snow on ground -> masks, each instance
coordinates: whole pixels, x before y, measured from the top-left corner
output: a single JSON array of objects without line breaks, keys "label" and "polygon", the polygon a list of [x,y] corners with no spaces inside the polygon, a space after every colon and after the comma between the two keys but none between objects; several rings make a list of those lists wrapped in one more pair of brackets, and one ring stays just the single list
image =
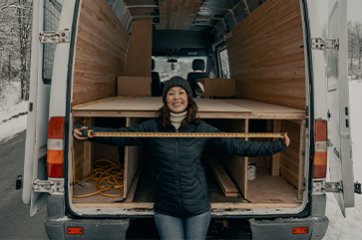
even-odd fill
[{"label": "snow on ground", "polygon": [[[332,194],[328,194],[326,214],[330,221],[328,229],[326,234],[324,240],[362,240],[362,195],[356,195],[356,201],[355,208],[347,209],[347,218],[343,217],[335,200]],[[352,139],[354,166],[354,171],[355,181],[362,182],[362,157],[362,123],[362,109],[359,105],[361,101],[359,99],[362,92],[362,81],[353,81],[350,86],[350,96]],[[17,117],[12,117],[26,112],[27,112],[28,102],[23,102],[17,103],[17,99],[16,94],[12,95],[10,94],[6,100],[6,104],[0,104],[0,143],[9,139],[17,133],[26,129],[27,118],[27,114],[21,115]]]},{"label": "snow on ground", "polygon": [[0,142],[5,141],[9,138],[18,133],[26,129],[27,122],[27,118],[28,102],[24,101],[19,102],[20,86],[18,82],[14,82],[13,84],[3,84],[0,86],[4,88],[0,97]]}]

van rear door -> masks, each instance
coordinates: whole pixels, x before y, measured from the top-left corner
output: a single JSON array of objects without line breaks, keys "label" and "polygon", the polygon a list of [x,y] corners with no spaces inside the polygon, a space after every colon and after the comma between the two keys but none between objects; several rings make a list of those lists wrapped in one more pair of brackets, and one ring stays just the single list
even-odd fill
[{"label": "van rear door", "polygon": [[327,58],[327,82],[328,86],[327,101],[328,125],[328,137],[329,141],[328,148],[328,155],[330,178],[330,182],[340,184],[340,190],[334,194],[344,216],[345,214],[345,207],[354,207],[354,187],[353,168],[351,143],[350,126],[349,92],[348,81],[348,63],[347,18],[347,0],[329,0],[329,10],[327,32],[327,39],[338,39],[338,50],[328,49],[326,54]]},{"label": "van rear door", "polygon": [[39,39],[40,33],[46,31],[56,31],[58,27],[58,23],[62,6],[61,1],[53,1],[41,0],[33,2],[32,48],[31,55],[30,86],[29,105],[26,139],[24,165],[24,181],[22,198],[24,203],[28,204],[31,203],[30,214],[31,216],[35,215],[46,202],[46,194],[33,191],[33,183],[35,179],[47,180],[46,167],[47,139],[47,130],[49,114],[49,106],[51,79],[53,68],[53,63],[55,44],[42,44]]}]

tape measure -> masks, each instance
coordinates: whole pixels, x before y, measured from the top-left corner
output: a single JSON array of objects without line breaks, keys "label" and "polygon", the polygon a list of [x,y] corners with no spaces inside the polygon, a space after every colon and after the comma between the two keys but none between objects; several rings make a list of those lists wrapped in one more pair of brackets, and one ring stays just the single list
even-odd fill
[{"label": "tape measure", "polygon": [[89,138],[100,137],[118,137],[127,138],[131,137],[148,138],[283,138],[285,134],[281,133],[251,133],[229,132],[107,132],[95,131],[92,129],[82,129],[82,135]]}]

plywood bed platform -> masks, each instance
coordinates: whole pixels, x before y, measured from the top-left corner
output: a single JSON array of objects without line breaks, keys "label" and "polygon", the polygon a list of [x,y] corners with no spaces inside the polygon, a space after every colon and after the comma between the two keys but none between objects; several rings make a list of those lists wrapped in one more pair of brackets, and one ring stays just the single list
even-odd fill
[{"label": "plywood bed platform", "polygon": [[[259,102],[250,100],[240,99],[221,99],[195,98],[196,102],[199,108],[199,118],[219,118],[228,119],[232,118],[239,119],[283,119],[300,120],[305,119],[305,114],[304,110]],[[118,96],[114,97],[106,98],[73,106],[72,111],[74,117],[155,117],[155,114],[162,105],[162,101],[161,97],[126,97]]]},{"label": "plywood bed platform", "polygon": [[[222,161],[222,166],[218,164],[219,170],[212,165],[218,183],[224,193],[225,197],[234,197],[234,201],[230,198],[229,203],[235,202],[239,204],[252,203],[272,204],[279,203],[285,206],[289,204],[299,204],[302,196],[303,188],[303,175],[304,157],[302,153],[304,148],[305,117],[305,110],[244,99],[226,99],[196,98],[195,100],[199,108],[198,117],[211,121],[217,120],[219,124],[226,125],[232,131],[250,132],[252,123],[261,120],[266,120],[270,126],[262,131],[274,132],[287,131],[292,143],[290,147],[283,153],[274,155],[268,159],[261,159],[262,163],[268,167],[268,172],[259,175],[256,181],[249,181],[247,175],[248,163],[255,163],[255,159],[246,157],[234,156],[226,161]],[[72,117],[83,119],[91,123],[94,118],[125,118],[126,127],[135,124],[141,119],[156,117],[157,111],[162,105],[162,97],[130,97],[117,96],[97,100],[72,106]],[[133,201],[131,185],[134,179],[138,179],[136,175],[138,161],[137,156],[137,150],[127,146],[124,152],[124,162],[125,174],[124,181],[125,187],[124,194],[125,202]],[[92,160],[90,156],[93,148],[89,143],[85,143],[84,156],[75,161],[82,164],[84,169],[90,169]],[[276,191],[275,186],[279,186],[277,191],[283,192],[283,196]],[[139,202],[146,201],[142,197]],[[213,204],[219,204],[217,199]],[[221,172],[220,167],[226,168]]]}]

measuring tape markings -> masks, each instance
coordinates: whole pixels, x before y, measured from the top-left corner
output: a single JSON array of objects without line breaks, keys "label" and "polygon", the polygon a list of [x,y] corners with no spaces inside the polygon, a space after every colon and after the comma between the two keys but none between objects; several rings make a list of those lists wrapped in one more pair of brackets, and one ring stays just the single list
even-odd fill
[{"label": "measuring tape markings", "polygon": [[99,137],[122,137],[124,138],[129,137],[152,138],[283,138],[285,134],[281,133],[251,133],[229,132],[186,132],[155,132],[109,132],[95,131],[92,129],[88,129],[86,136],[90,138]]}]

